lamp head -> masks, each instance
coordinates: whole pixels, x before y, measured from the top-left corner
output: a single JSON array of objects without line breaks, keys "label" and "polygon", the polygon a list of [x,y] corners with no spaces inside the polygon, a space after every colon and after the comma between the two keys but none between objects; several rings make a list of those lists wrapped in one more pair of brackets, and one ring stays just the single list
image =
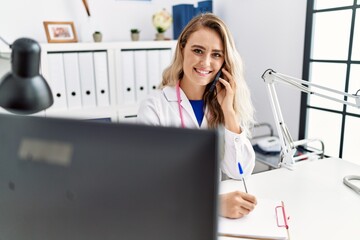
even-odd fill
[{"label": "lamp head", "polygon": [[11,71],[6,74],[0,81],[0,106],[10,112],[18,114],[30,114],[35,113],[50,107],[53,103],[53,97],[49,86],[44,78],[39,74],[40,58],[40,51],[41,53],[40,45],[34,40],[26,38],[19,38],[12,44],[11,63]]}]

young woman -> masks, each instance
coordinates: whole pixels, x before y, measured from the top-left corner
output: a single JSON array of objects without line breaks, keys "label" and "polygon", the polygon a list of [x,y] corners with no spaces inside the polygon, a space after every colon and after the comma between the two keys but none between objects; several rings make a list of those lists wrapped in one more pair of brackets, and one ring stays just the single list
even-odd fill
[{"label": "young woman", "polygon": [[[237,162],[241,163],[245,177],[252,173],[255,163],[255,155],[251,144],[248,139],[249,129],[253,123],[253,109],[248,88],[244,79],[241,59],[237,51],[231,34],[223,21],[213,14],[207,13],[193,18],[184,29],[178,39],[175,55],[172,63],[164,72],[160,91],[142,102],[138,115],[138,122],[146,124],[168,126],[175,126],[191,128],[215,128],[222,124],[225,128],[225,139],[223,159],[220,164],[222,172],[231,178],[241,179]],[[220,215],[231,218],[239,218],[253,210],[256,204],[256,197],[243,192],[238,191],[220,195]],[[215,77],[220,70],[221,76],[212,88]]]}]

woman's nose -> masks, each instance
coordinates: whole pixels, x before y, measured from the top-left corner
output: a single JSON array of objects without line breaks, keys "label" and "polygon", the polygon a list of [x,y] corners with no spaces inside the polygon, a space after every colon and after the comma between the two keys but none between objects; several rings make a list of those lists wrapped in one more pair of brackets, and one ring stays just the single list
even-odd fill
[{"label": "woman's nose", "polygon": [[202,66],[210,66],[211,60],[211,59],[210,55],[203,55],[201,59],[201,62]]}]

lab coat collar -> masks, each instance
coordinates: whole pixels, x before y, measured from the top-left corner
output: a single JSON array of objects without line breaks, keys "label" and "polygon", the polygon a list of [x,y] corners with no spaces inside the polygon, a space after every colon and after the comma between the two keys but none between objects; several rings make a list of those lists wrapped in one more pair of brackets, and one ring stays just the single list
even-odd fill
[{"label": "lab coat collar", "polygon": [[[190,102],[187,97],[186,95],[180,87],[180,97],[181,99],[180,104],[183,108],[191,117],[192,122],[199,128],[207,128],[207,121],[206,117],[207,111],[207,107],[206,107],[203,120],[201,126],[199,126],[193,109]],[[163,91],[164,95],[168,102],[175,102],[177,105],[177,100],[176,87],[174,86],[167,86],[163,88]]]},{"label": "lab coat collar", "polygon": [[[165,96],[167,100],[167,101],[172,102],[174,101],[177,102],[176,87],[174,86],[167,86],[163,88],[163,91]],[[187,98],[185,94],[180,87],[180,91],[181,99],[186,99],[184,98],[188,99]]]}]

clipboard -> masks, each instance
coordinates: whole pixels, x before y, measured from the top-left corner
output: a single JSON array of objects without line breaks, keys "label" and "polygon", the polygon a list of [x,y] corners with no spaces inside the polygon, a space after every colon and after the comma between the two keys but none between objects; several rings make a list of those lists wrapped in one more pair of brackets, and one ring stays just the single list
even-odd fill
[{"label": "clipboard", "polygon": [[234,237],[252,239],[290,239],[289,231],[288,218],[287,214],[286,216],[285,206],[283,201],[267,199],[258,199],[258,203],[254,210],[250,214],[239,219],[232,219],[221,217],[219,217],[218,226],[218,236]]}]

